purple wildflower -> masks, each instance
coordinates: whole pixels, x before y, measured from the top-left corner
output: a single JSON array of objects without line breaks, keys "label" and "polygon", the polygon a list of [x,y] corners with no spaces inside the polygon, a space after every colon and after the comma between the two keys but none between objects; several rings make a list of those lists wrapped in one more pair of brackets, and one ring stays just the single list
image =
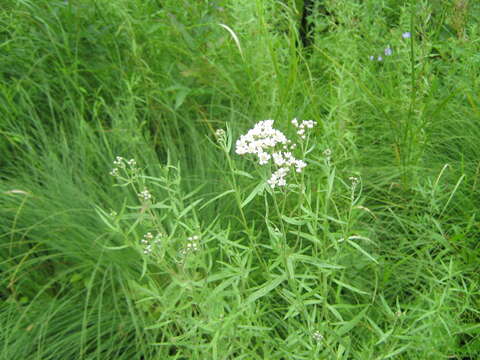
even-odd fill
[{"label": "purple wildflower", "polygon": [[411,33],[409,32],[404,32],[402,35],[403,38],[406,39],[410,38],[411,37]]},{"label": "purple wildflower", "polygon": [[386,56],[391,56],[393,52],[393,51],[390,47],[386,47],[388,48],[385,48],[384,52]]}]

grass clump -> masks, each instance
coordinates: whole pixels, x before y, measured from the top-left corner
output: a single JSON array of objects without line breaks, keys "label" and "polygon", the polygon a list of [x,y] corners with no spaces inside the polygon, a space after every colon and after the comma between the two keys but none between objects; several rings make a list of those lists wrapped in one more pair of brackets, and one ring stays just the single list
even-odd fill
[{"label": "grass clump", "polygon": [[302,1],[202,1],[180,4],[176,1],[46,1],[8,0],[0,4],[0,134],[0,272],[0,353],[4,359],[355,359],[477,359],[480,352],[478,185],[480,149],[477,140],[478,24],[480,9],[476,2],[374,1],[325,2],[308,15],[309,34],[299,34]]}]

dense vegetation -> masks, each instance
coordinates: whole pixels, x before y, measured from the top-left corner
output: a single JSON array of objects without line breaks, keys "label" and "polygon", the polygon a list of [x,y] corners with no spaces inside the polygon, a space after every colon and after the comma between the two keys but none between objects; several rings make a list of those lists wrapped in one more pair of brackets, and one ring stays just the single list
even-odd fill
[{"label": "dense vegetation", "polygon": [[[0,359],[286,359],[478,359],[480,355],[480,195],[480,41],[480,2],[464,0],[422,1],[380,0],[311,1],[312,12],[302,12],[302,1],[284,0],[68,0],[4,0],[0,1]],[[276,170],[267,148],[265,165],[237,148],[237,140],[259,121],[274,118],[274,128],[298,146],[291,151],[301,171],[291,171],[273,188],[268,184]],[[291,121],[315,120],[301,134]]]}]

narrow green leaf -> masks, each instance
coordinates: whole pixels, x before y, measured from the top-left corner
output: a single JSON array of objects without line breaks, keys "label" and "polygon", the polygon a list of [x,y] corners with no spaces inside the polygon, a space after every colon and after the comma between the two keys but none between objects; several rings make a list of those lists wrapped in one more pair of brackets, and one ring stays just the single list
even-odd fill
[{"label": "narrow green leaf", "polygon": [[263,193],[263,191],[265,187],[265,183],[263,182],[261,182],[255,187],[249,195],[243,202],[241,205],[241,208],[243,208],[255,198],[258,194]]},{"label": "narrow green leaf", "polygon": [[378,261],[371,255],[366,251],[359,245],[353,241],[351,240],[347,240],[348,245],[349,244],[360,252],[368,258],[377,264],[378,264]]},{"label": "narrow green leaf", "polygon": [[122,246],[112,247],[106,246],[104,246],[102,247],[108,250],[120,250],[130,247],[130,245],[124,245]]},{"label": "narrow green leaf", "polygon": [[286,275],[284,274],[268,282],[263,286],[259,289],[252,293],[247,299],[245,303],[245,305],[247,305],[253,302],[266,295],[272,291],[277,287],[284,281],[286,280]]},{"label": "narrow green leaf", "polygon": [[384,355],[376,359],[382,359],[382,360],[391,358],[403,352],[409,348],[410,346],[410,344],[408,344],[386,355]]},{"label": "narrow green leaf", "polygon": [[294,225],[303,225],[307,222],[304,220],[300,220],[295,218],[289,217],[285,216],[287,215],[282,215],[282,220],[283,220],[288,223]]},{"label": "narrow green leaf", "polygon": [[106,226],[107,224],[107,227],[116,232],[119,230],[110,222],[109,215],[103,210],[100,207],[96,206],[95,209],[96,212],[99,217]]},{"label": "narrow green leaf", "polygon": [[356,293],[364,295],[370,295],[370,293],[363,291],[353,286],[347,284],[335,279],[332,280],[339,285],[344,287]]},{"label": "narrow green leaf", "polygon": [[239,170],[235,170],[234,173],[235,174],[242,176],[247,177],[251,179],[254,179],[254,177],[250,174],[246,172]]},{"label": "narrow green leaf", "polygon": [[180,219],[188,213],[193,210],[195,206],[199,203],[203,201],[203,199],[199,199],[195,201],[183,210],[182,211],[178,216],[178,219]]},{"label": "narrow green leaf", "polygon": [[335,332],[340,336],[343,336],[349,332],[351,330],[364,318],[365,314],[369,307],[367,306],[356,316],[354,318],[347,322],[339,329]]},{"label": "narrow green leaf", "polygon": [[297,235],[303,238],[319,245],[321,244],[321,241],[318,236],[313,235],[308,233],[297,231],[289,231],[290,234],[297,236]]},{"label": "narrow green leaf", "polygon": [[343,269],[346,267],[337,265],[331,264],[321,261],[317,258],[311,256],[298,254],[294,254],[290,257],[296,261],[307,263],[315,266],[321,269]]}]

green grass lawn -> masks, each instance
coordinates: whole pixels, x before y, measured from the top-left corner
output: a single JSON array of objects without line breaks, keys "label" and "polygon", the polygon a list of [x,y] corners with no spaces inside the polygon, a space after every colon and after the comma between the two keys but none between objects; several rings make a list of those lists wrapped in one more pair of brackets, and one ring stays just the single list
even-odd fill
[{"label": "green grass lawn", "polygon": [[480,2],[473,0],[370,0],[318,1],[308,18],[310,46],[302,48],[299,31],[302,1],[288,0],[1,0],[0,5],[0,360],[123,359],[127,360],[202,359],[476,360],[480,358]]}]

